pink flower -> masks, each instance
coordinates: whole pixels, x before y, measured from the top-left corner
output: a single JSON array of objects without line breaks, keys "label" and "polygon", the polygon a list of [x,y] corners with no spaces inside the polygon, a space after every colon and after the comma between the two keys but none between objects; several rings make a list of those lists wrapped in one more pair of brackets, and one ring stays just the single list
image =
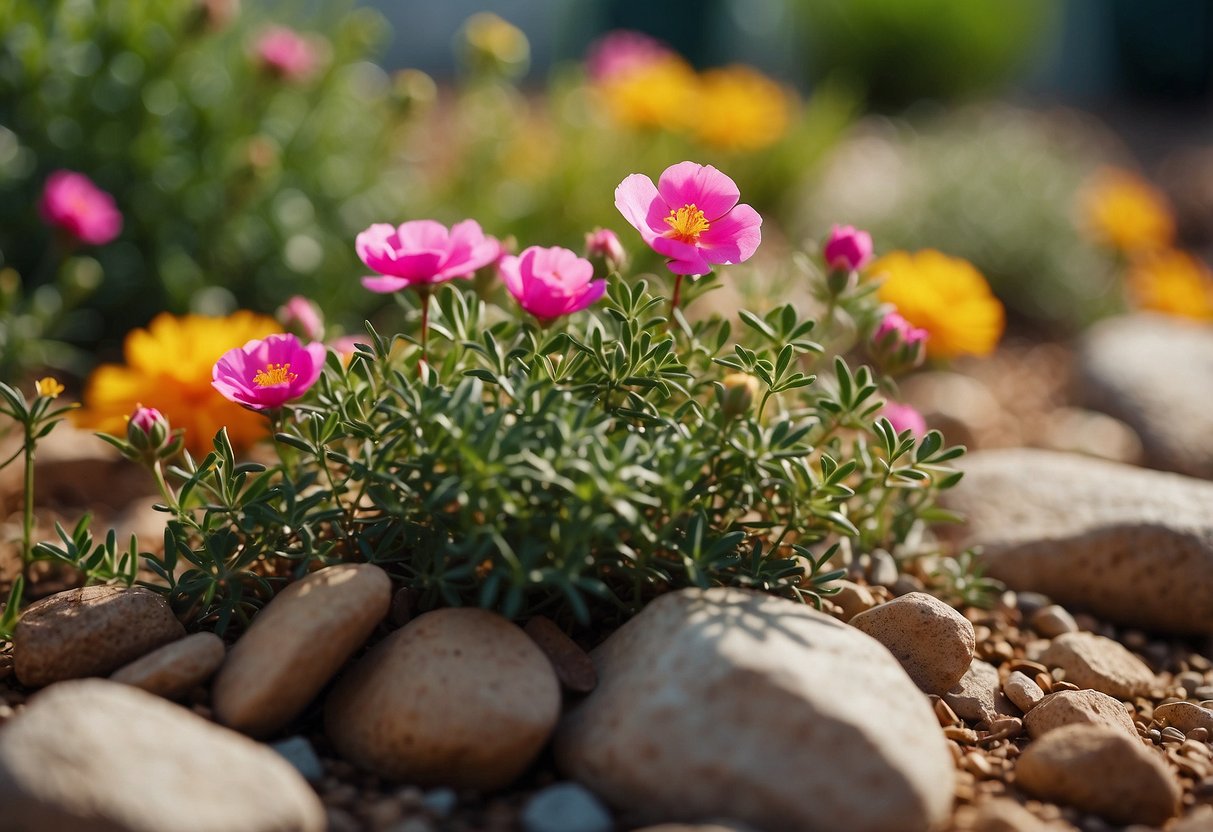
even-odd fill
[{"label": "pink flower", "polygon": [[159,426],[167,427],[168,421],[158,409],[137,405],[135,410],[129,418],[129,426],[140,431],[145,434],[151,434]]},{"label": "pink flower", "polygon": [[730,178],[713,167],[685,161],[667,168],[662,174],[656,187],[647,175],[631,174],[617,187],[615,204],[628,222],[639,231],[645,242],[656,251],[668,258],[667,267],[677,275],[700,275],[708,273],[714,264],[735,264],[749,259],[760,243],[762,218],[750,205],[738,204],[739,190]]},{"label": "pink flower", "polygon": [[886,418],[898,433],[908,430],[915,436],[922,436],[926,434],[927,427],[923,416],[912,406],[888,400],[884,405],[878,415]]},{"label": "pink flower", "polygon": [[858,230],[851,226],[834,226],[824,248],[824,256],[829,268],[856,272],[869,262],[873,255],[873,246],[870,234],[865,231]]},{"label": "pink flower", "polygon": [[929,335],[927,330],[915,327],[899,314],[894,311],[888,313],[881,322],[874,334],[873,341],[880,343],[891,337],[898,342],[908,345],[914,345],[925,342]]},{"label": "pink flower", "polygon": [[671,49],[661,42],[643,33],[630,30],[614,30],[591,44],[586,57],[586,71],[591,81],[600,82],[644,67],[673,53]]},{"label": "pink flower", "polygon": [[288,80],[302,80],[313,74],[319,63],[319,56],[316,47],[307,39],[294,30],[284,26],[271,26],[263,31],[258,38],[255,47],[256,55],[265,69]]},{"label": "pink flower", "polygon": [[128,420],[127,427],[127,441],[137,451],[146,457],[155,458],[162,456],[161,451],[168,453],[175,452],[176,448],[169,452],[170,428],[168,420],[159,410],[138,404]]},{"label": "pink flower", "polygon": [[275,312],[278,320],[285,328],[309,341],[318,341],[322,339],[324,334],[323,320],[315,303],[305,297],[297,295],[292,297]]},{"label": "pink flower", "polygon": [[320,343],[301,344],[296,336],[288,334],[274,334],[262,339],[252,339],[242,347],[229,350],[215,364],[212,371],[212,385],[225,397],[252,410],[261,410],[277,407],[304,394],[317,380],[322,370],[326,355],[326,347]]},{"label": "pink flower", "polygon": [[469,219],[455,225],[450,229],[430,219],[406,222],[397,228],[387,224],[374,224],[356,237],[356,251],[365,264],[380,275],[364,277],[361,283],[373,292],[388,293],[416,286],[424,287],[457,278],[468,278],[478,269],[498,260],[503,250],[499,241],[483,234],[479,224]]},{"label": "pink flower", "polygon": [[81,242],[94,245],[103,245],[115,239],[122,229],[123,219],[110,195],[96,187],[88,177],[82,174],[60,169],[51,174],[45,185],[39,207],[42,216],[48,224],[62,229]]},{"label": "pink flower", "polygon": [[617,235],[610,229],[598,228],[586,234],[586,252],[588,257],[601,257],[610,270],[619,270],[627,263],[627,255]]},{"label": "pink flower", "polygon": [[544,322],[585,309],[604,295],[606,287],[605,279],[593,280],[593,265],[570,250],[559,247],[544,248],[532,246],[523,251],[520,256],[505,256],[500,262],[499,271],[508,291],[514,296],[525,310]]}]

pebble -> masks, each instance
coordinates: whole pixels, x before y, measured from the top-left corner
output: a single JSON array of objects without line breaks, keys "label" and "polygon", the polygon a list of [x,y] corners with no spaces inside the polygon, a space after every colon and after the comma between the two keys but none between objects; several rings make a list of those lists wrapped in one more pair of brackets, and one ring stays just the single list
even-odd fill
[{"label": "pebble", "polygon": [[421,799],[420,806],[438,817],[447,817],[453,812],[458,803],[458,795],[452,788],[440,787],[427,791]]},{"label": "pebble", "polygon": [[966,474],[958,486],[940,495],[944,507],[967,516],[965,527],[950,530],[958,547],[981,545],[986,572],[1016,590],[1043,592],[1060,604],[1082,606],[1108,621],[1152,631],[1202,635],[1213,633],[1213,519],[1207,507],[1213,503],[1213,482],[1075,455],[1021,448],[975,452],[957,462]]},{"label": "pebble", "polygon": [[974,658],[969,668],[954,687],[944,694],[944,700],[956,714],[970,722],[992,722],[1000,716],[1015,715],[1015,709],[1000,688],[999,672],[995,667],[983,661]]},{"label": "pebble", "polygon": [[94,829],[109,832],[216,832],[278,832],[289,829],[301,832],[322,832],[326,820],[319,799],[299,774],[269,748],[207,721],[162,698],[133,687],[101,679],[62,681],[34,697],[23,711],[5,724],[0,736],[0,826],[6,829]]},{"label": "pebble", "polygon": [[949,750],[927,700],[885,648],[862,632],[804,605],[755,591],[717,588],[674,591],[660,596],[591,653],[599,673],[599,686],[565,715],[553,746],[558,768],[616,807],[626,808],[633,823],[730,819],[774,831],[820,828],[824,817],[833,829],[907,831],[941,826],[950,814],[956,776]]},{"label": "pebble", "polygon": [[339,755],[382,777],[419,784],[486,790],[508,786],[532,763],[554,730],[560,709],[560,686],[550,661],[520,627],[492,612],[471,608],[446,608],[418,616],[383,640],[346,673],[328,697],[325,708],[325,731]]},{"label": "pebble", "polygon": [[30,687],[41,687],[62,680],[107,674],[165,644],[182,638],[186,632],[162,596],[142,587],[91,586],[57,593],[29,606],[18,621],[14,635],[14,669],[19,682]]},{"label": "pebble", "polygon": [[1071,632],[1058,635],[1040,659],[1049,667],[1057,667],[1065,670],[1065,680],[1080,687],[1096,690],[1120,699],[1129,699],[1147,694],[1157,683],[1156,677],[1144,663],[1118,642],[1096,634],[1084,632]]},{"label": "pebble", "polygon": [[210,632],[200,632],[170,643],[115,671],[110,677],[112,681],[128,684],[169,699],[178,699],[211,677],[224,660],[226,649],[222,639]]},{"label": "pebble", "polygon": [[286,587],[261,610],[246,633],[234,644],[212,687],[212,704],[218,721],[258,738],[273,735],[297,717],[386,616],[391,599],[391,582],[385,571],[371,564],[343,564],[324,568]]},{"label": "pebble", "polygon": [[1045,693],[1038,684],[1025,674],[1019,671],[1012,671],[1003,684],[1003,691],[1015,706],[1026,714],[1043,700]]},{"label": "pebble", "polygon": [[1185,733],[1198,729],[1204,729],[1213,735],[1213,712],[1190,702],[1174,702],[1157,706],[1153,710],[1153,719],[1166,725],[1172,726]]},{"label": "pebble", "polygon": [[578,693],[587,693],[593,689],[597,683],[597,678],[593,663],[588,654],[551,620],[543,616],[534,616],[528,622],[525,631],[550,660],[561,683],[565,689]]},{"label": "pebble", "polygon": [[271,744],[271,748],[289,762],[300,774],[304,779],[313,784],[319,783],[324,777],[324,767],[310,742],[305,736],[297,735]]},{"label": "pebble", "polygon": [[869,579],[872,584],[889,587],[895,584],[900,574],[896,561],[891,554],[883,550],[878,550],[872,555],[869,570]]},{"label": "pebble", "polygon": [[946,603],[928,594],[912,592],[859,614],[850,620],[850,625],[873,637],[887,648],[901,664],[913,681],[926,693],[944,695],[965,676],[973,659],[975,641],[973,624]]},{"label": "pebble", "polygon": [[834,595],[828,596],[830,600],[842,610],[842,621],[849,622],[856,615],[876,606],[877,601],[868,587],[848,580],[839,580],[832,585],[839,590]]},{"label": "pebble", "polygon": [[979,803],[972,825],[973,832],[1047,832],[1048,826],[1015,800],[1007,798],[995,798]]},{"label": "pebble", "polygon": [[1108,822],[1125,825],[1135,823],[1159,826],[1179,812],[1181,792],[1179,783],[1158,754],[1142,744],[1137,738],[1107,727],[1074,725],[1055,730],[1029,744],[1018,758],[1015,770],[1015,784],[1025,792],[1040,799],[1064,804],[1098,815]]},{"label": "pebble", "polygon": [[612,832],[614,825],[610,814],[594,794],[579,784],[570,781],[550,786],[533,795],[523,807],[520,819],[524,832]]},{"label": "pebble", "polygon": [[1029,620],[1032,615],[1041,608],[1048,606],[1052,603],[1049,597],[1037,592],[1027,591],[1020,591],[1015,593],[1016,595],[1017,606],[1023,615],[1025,620]]},{"label": "pebble", "polygon": [[1038,610],[1031,616],[1030,625],[1035,632],[1046,638],[1053,638],[1065,633],[1078,631],[1078,626],[1074,618],[1065,608],[1055,604],[1051,604]]},{"label": "pebble", "polygon": [[1072,725],[1095,725],[1119,730],[1135,739],[1138,735],[1136,728],[1121,702],[1105,694],[1092,690],[1064,690],[1048,695],[1025,716],[1024,723],[1031,738],[1037,739],[1055,730]]}]

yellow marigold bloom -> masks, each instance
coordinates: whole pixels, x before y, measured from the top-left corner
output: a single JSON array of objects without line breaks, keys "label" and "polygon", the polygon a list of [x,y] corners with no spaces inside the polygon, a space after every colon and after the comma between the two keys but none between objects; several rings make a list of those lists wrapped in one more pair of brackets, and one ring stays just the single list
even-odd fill
[{"label": "yellow marigold bloom", "polygon": [[52,377],[45,377],[35,382],[35,390],[38,396],[54,399],[64,392],[65,388],[58,380]]},{"label": "yellow marigold bloom", "polygon": [[1173,315],[1203,320],[1213,320],[1213,272],[1202,262],[1190,255],[1176,250],[1166,250],[1137,259],[1128,272],[1127,285],[1130,297],[1137,307]]},{"label": "yellow marigold bloom", "polygon": [[898,313],[913,326],[927,330],[926,350],[929,357],[950,358],[965,354],[986,355],[994,350],[1003,332],[1005,320],[1003,307],[980,272],[967,261],[929,249],[916,252],[895,251],[881,258],[870,267],[870,274],[885,278],[879,289],[879,299],[895,306]]},{"label": "yellow marigold bloom", "polygon": [[1169,202],[1163,194],[1139,176],[1131,172],[1114,168],[1105,168],[1096,172],[1080,193],[1079,206],[1082,223],[1093,237],[1117,250],[1127,254],[1134,254],[1168,248],[1175,238],[1175,221]]},{"label": "yellow marigold bloom", "polygon": [[153,319],[146,329],[136,329],[127,335],[124,345],[125,365],[101,365],[90,376],[84,394],[84,409],[77,414],[77,420],[82,426],[120,436],[125,434],[127,417],[141,404],[156,408],[175,428],[184,428],[185,447],[198,458],[212,449],[212,438],[225,425],[234,448],[245,448],[268,433],[266,417],[233,404],[211,386],[213,363],[229,349],[282,330],[279,324],[271,318],[242,310],[226,317],[190,315],[179,317],[164,313]]},{"label": "yellow marigold bloom", "polygon": [[674,55],[657,58],[633,69],[611,76],[603,81],[599,88],[611,117],[623,125],[640,128],[654,128],[676,132],[686,127],[688,115],[698,100],[699,78],[688,63]]},{"label": "yellow marigold bloom", "polygon": [[708,70],[701,74],[697,105],[689,117],[689,127],[703,143],[729,151],[754,151],[770,146],[781,139],[787,133],[793,106],[792,95],[769,77],[748,66],[735,65],[719,69]]}]

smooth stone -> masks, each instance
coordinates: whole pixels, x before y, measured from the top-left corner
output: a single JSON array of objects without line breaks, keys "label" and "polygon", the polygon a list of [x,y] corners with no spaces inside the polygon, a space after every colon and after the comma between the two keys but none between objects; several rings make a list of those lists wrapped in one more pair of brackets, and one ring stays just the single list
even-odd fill
[{"label": "smooth stone", "polygon": [[1074,632],[1063,634],[1054,639],[1040,660],[1048,666],[1065,670],[1065,680],[1082,688],[1097,690],[1119,699],[1129,699],[1147,694],[1157,683],[1155,676],[1145,664],[1117,641],[1089,632]]},{"label": "smooth stone", "polygon": [[943,695],[944,700],[958,716],[970,722],[992,722],[1002,716],[1017,716],[1017,711],[1001,690],[1000,677],[997,668],[979,659],[975,659],[957,684]]},{"label": "smooth stone", "polygon": [[1213,331],[1207,325],[1172,316],[1146,313],[1107,319],[1091,327],[1082,337],[1076,354],[1075,371],[1087,402],[1126,423],[1140,438],[1148,466],[1204,478],[1213,478],[1213,448],[1208,439],[1213,433],[1213,418],[1206,387],[1195,380],[1213,377]]},{"label": "smooth stone", "polygon": [[1138,739],[1106,727],[1076,725],[1057,729],[1028,744],[1017,760],[1015,771],[1015,786],[1040,799],[1070,806],[1095,814],[1112,823],[1125,825],[1136,823],[1160,826],[1180,810],[1181,787],[1159,754]]},{"label": "smooth stone", "polygon": [[973,659],[975,641],[973,624],[946,603],[926,593],[912,592],[859,614],[850,620],[850,624],[883,644],[898,660],[914,682],[926,693],[942,695],[956,685],[968,670]]},{"label": "smooth stone", "polygon": [[1051,604],[1036,611],[1031,617],[1029,624],[1036,633],[1045,638],[1053,638],[1066,633],[1078,631],[1078,626],[1074,618],[1065,608],[1055,604]]},{"label": "smooth stone", "polygon": [[900,573],[896,561],[889,552],[878,550],[872,555],[869,570],[869,580],[871,584],[889,587],[896,583]]},{"label": "smooth stone", "polygon": [[1031,678],[1021,671],[1012,671],[1003,684],[1003,691],[1011,702],[1025,714],[1041,702],[1045,695],[1043,689]]},{"label": "smooth stone", "polygon": [[593,689],[597,683],[597,678],[593,663],[588,654],[551,620],[543,616],[535,616],[528,621],[524,629],[527,634],[545,654],[551,662],[558,678],[565,689],[579,693],[587,693]]},{"label": "smooth stone", "polygon": [[255,737],[272,736],[299,715],[355,651],[364,644],[378,623],[386,616],[392,597],[390,577],[379,567],[367,564],[342,564],[321,569],[285,588],[260,611],[247,631],[234,645],[213,684],[212,703],[217,721]]},{"label": "smooth stone", "polygon": [[5,724],[0,737],[0,831],[89,829],[101,832],[318,832],[325,829],[325,813],[317,796],[293,768],[270,749],[140,689],[100,678],[58,683],[32,698],[25,709]]},{"label": "smooth stone", "polygon": [[340,756],[387,779],[489,791],[509,785],[529,766],[551,736],[560,712],[560,686],[550,661],[521,628],[491,611],[469,608],[448,608],[420,615],[379,643],[344,676],[327,699],[325,715],[326,733]]},{"label": "smooth stone", "polygon": [[301,735],[297,735],[268,745],[273,750],[284,758],[306,780],[310,783],[318,783],[325,777],[325,770],[323,764],[311,743],[307,738]]},{"label": "smooth stone", "polygon": [[1008,798],[995,798],[979,803],[972,827],[973,832],[1049,832],[1050,827],[1017,802]]},{"label": "smooth stone", "polygon": [[1093,690],[1065,690],[1046,695],[1041,702],[1024,715],[1024,723],[1030,736],[1035,739],[1061,728],[1076,725],[1096,725],[1118,730],[1134,738],[1138,737],[1137,730],[1122,703],[1106,694]]},{"label": "smooth stone", "polygon": [[214,633],[200,632],[170,643],[115,671],[110,677],[112,681],[128,684],[170,699],[179,698],[211,677],[223,662],[227,651],[224,642]]},{"label": "smooth stone", "polygon": [[1191,634],[1210,634],[1213,625],[1213,483],[1080,456],[1026,449],[973,452],[957,463],[966,473],[960,485],[941,494],[942,505],[967,517],[964,528],[940,528],[941,534],[953,534],[957,546],[981,545],[988,574],[1017,590],[1041,591],[1063,605],[1082,607],[1109,621],[1145,629]]},{"label": "smooth stone", "polygon": [[949,440],[949,444],[963,444],[971,446],[993,426],[1005,424],[1008,420],[1005,410],[997,398],[983,382],[969,375],[950,371],[926,371],[912,374],[899,384],[901,389],[901,400],[916,408],[932,427],[940,429]]},{"label": "smooth stone", "polygon": [[182,638],[186,632],[162,596],[142,587],[90,586],[57,593],[30,606],[19,619],[14,635],[14,669],[19,682],[30,687],[40,687],[67,679],[106,675],[165,644]]},{"label": "smooth stone", "polygon": [[1213,711],[1190,702],[1174,702],[1156,706],[1153,710],[1153,719],[1162,723],[1167,726],[1173,727],[1186,734],[1191,731],[1203,728],[1213,735]]},{"label": "smooth stone", "polygon": [[1040,438],[1042,447],[1057,451],[1083,454],[1126,464],[1141,464],[1144,452],[1141,441],[1136,432],[1125,423],[1104,413],[1073,407],[1060,407],[1045,416],[1044,429]]},{"label": "smooth stone", "polygon": [[952,760],[932,708],[892,655],[873,638],[807,606],[756,591],[717,588],[680,590],[660,596],[591,653],[599,673],[599,686],[564,717],[553,745],[558,768],[639,822],[706,822],[729,818],[771,832],[847,829],[856,832],[923,830],[942,824],[950,814],[955,778]]},{"label": "smooth stone", "polygon": [[564,782],[546,788],[532,796],[523,807],[520,818],[524,832],[612,832],[614,825],[610,814],[593,793],[576,783]]},{"label": "smooth stone", "polygon": [[836,593],[828,596],[829,600],[839,607],[842,612],[842,620],[849,623],[856,615],[877,606],[877,602],[870,589],[866,586],[847,580],[838,580],[832,586],[837,589]]}]

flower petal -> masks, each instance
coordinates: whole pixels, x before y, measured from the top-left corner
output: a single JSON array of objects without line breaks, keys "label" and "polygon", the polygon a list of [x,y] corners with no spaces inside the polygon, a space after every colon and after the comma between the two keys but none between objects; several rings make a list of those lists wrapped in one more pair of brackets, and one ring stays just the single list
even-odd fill
[{"label": "flower petal", "polygon": [[[677,274],[705,274],[712,270],[702,251],[697,246],[667,237],[659,237],[652,241],[651,245],[654,250],[670,259],[667,265],[670,270]],[[680,264],[676,269],[674,263]]]},{"label": "flower petal", "polygon": [[653,238],[667,229],[664,219],[669,212],[669,206],[663,202],[657,188],[649,177],[642,174],[632,174],[625,178],[615,190],[615,205],[627,222],[639,231],[645,242],[651,244]]},{"label": "flower petal", "polygon": [[390,276],[364,276],[361,280],[363,287],[371,291],[378,293],[390,293],[406,289],[412,284],[407,280]]},{"label": "flower petal", "polygon": [[709,263],[728,264],[736,264],[749,259],[760,244],[762,219],[755,209],[748,205],[742,204],[736,206],[724,216],[712,222],[708,230],[700,235],[699,244],[703,258]]},{"label": "flower petal", "polygon": [[705,214],[710,223],[726,215],[738,202],[741,193],[733,180],[711,165],[703,166],[687,160],[667,168],[661,175],[657,186],[661,197],[670,208],[678,208],[692,203]]},{"label": "flower petal", "polygon": [[498,266],[499,275],[511,295],[517,299],[521,299],[524,294],[524,289],[520,269],[520,257],[508,255],[501,259]]}]

